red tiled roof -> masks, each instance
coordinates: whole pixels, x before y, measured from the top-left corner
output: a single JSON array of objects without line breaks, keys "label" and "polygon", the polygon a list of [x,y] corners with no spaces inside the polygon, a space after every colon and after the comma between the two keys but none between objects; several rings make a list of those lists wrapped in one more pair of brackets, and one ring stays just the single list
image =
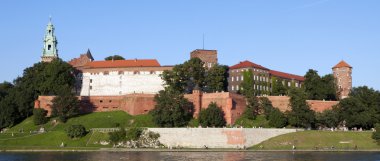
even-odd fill
[{"label": "red tiled roof", "polygon": [[113,60],[105,61],[96,61],[90,62],[85,65],[86,68],[108,68],[127,67],[158,67],[160,66],[159,62],[155,59],[134,59],[132,60],[117,60],[111,61]]},{"label": "red tiled roof", "polygon": [[252,67],[266,70],[270,70],[269,69],[260,65],[259,65],[251,62],[247,60],[242,62],[241,62],[238,64],[231,66],[230,69],[236,69],[245,68]]},{"label": "red tiled roof", "polygon": [[349,64],[342,60],[343,61],[341,61],[336,65],[332,68],[334,69],[335,68],[347,67],[352,68]]},{"label": "red tiled roof", "polygon": [[273,70],[270,70],[270,74],[277,77],[289,79],[292,79],[300,81],[304,81],[306,79],[302,76],[300,76],[292,74],[282,72]]}]

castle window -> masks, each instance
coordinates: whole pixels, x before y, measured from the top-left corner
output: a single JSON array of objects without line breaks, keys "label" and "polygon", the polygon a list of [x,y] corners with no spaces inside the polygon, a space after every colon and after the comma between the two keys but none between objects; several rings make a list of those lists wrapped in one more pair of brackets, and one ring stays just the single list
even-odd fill
[{"label": "castle window", "polygon": [[133,75],[134,74],[137,75],[135,74],[140,74],[140,72],[138,71],[134,71]]},{"label": "castle window", "polygon": [[234,86],[231,87],[232,91],[234,90]]},{"label": "castle window", "polygon": [[155,71],[150,71],[150,74],[155,74]]},{"label": "castle window", "polygon": [[103,100],[98,101],[101,103],[103,103]]},{"label": "castle window", "polygon": [[232,77],[231,79],[232,83],[234,81],[234,77]]},{"label": "castle window", "polygon": [[92,86],[90,86],[89,89],[92,90]]},{"label": "castle window", "polygon": [[243,81],[243,76],[241,76],[241,80]]},{"label": "castle window", "polygon": [[48,45],[48,50],[52,49],[51,48],[51,45]]},{"label": "castle window", "polygon": [[109,72],[108,71],[104,71],[103,75],[104,74],[105,75],[109,75]]},{"label": "castle window", "polygon": [[115,109],[119,107],[113,107]]},{"label": "castle window", "polygon": [[113,102],[111,101],[113,100],[109,100],[109,103]]},{"label": "castle window", "polygon": [[124,73],[124,71],[119,71],[118,73],[119,75],[123,75]]},{"label": "castle window", "polygon": [[103,107],[104,109],[108,109],[108,107]]},{"label": "castle window", "polygon": [[94,80],[90,79],[90,83],[94,82],[92,81]]},{"label": "castle window", "polygon": [[49,35],[51,32],[51,30],[49,30]]}]

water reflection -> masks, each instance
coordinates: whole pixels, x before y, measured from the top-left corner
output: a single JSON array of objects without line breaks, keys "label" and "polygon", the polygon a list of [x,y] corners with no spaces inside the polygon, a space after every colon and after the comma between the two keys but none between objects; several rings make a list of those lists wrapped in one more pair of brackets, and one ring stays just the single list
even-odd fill
[{"label": "water reflection", "polygon": [[0,161],[17,160],[35,161],[39,160],[46,161],[60,161],[64,160],[75,161],[118,161],[126,160],[131,161],[154,161],[158,160],[167,161],[230,161],[246,161],[250,160],[267,161],[340,161],[380,160],[380,153],[376,152],[18,152],[10,153],[6,152],[4,153],[0,153]]}]

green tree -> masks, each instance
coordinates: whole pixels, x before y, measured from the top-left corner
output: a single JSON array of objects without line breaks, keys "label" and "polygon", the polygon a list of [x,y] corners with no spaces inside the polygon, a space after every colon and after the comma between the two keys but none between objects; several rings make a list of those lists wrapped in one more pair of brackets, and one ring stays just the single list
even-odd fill
[{"label": "green tree", "polygon": [[119,130],[113,132],[107,133],[109,134],[109,138],[110,142],[114,145],[118,143],[123,142],[126,140],[126,130],[124,128],[120,128]]},{"label": "green tree", "polygon": [[73,125],[69,126],[66,130],[67,136],[71,138],[71,139],[80,138],[86,135],[87,133],[87,132],[84,126],[82,125]]},{"label": "green tree", "polygon": [[374,108],[370,108],[358,98],[356,97],[350,97],[340,101],[339,105],[340,109],[340,113],[342,117],[346,123],[346,127],[351,128],[355,128],[353,127],[360,128],[369,129],[373,127],[375,123],[379,122],[379,115]]},{"label": "green tree", "polygon": [[260,114],[261,110],[259,102],[259,99],[255,96],[248,96],[247,98],[246,96],[247,104],[245,111],[244,109],[243,116],[246,118],[253,120]]},{"label": "green tree", "polygon": [[268,121],[269,119],[269,126],[277,128],[282,128],[286,126],[287,124],[287,119],[284,113],[282,113],[279,109],[275,108],[274,109],[273,108],[269,114]]},{"label": "green tree", "polygon": [[307,97],[305,92],[301,89],[297,88],[293,88],[289,90],[290,99],[290,103],[291,111],[287,114],[289,114],[288,118],[289,124],[295,127],[301,127],[306,128],[313,127],[315,122],[315,114],[313,110],[312,111],[306,101]]},{"label": "green tree", "polygon": [[308,99],[315,100],[320,100],[324,99],[323,91],[322,86],[322,80],[320,76],[318,75],[318,71],[310,69],[309,70],[306,74],[305,77],[304,86],[306,94],[307,92],[308,98]]},{"label": "green tree", "polygon": [[322,82],[322,87],[324,98],[322,99],[331,100],[337,100],[337,89],[335,79],[333,75],[331,74],[327,74],[329,75],[326,75],[321,78]]},{"label": "green tree", "polygon": [[207,109],[202,109],[199,116],[199,123],[204,127],[222,127],[226,125],[226,121],[224,117],[224,112],[219,108],[215,102],[211,102],[213,103],[210,103]]},{"label": "green tree", "polygon": [[45,124],[48,120],[47,116],[46,118],[48,111],[45,110],[41,108],[37,108],[33,110],[33,121],[35,125],[40,125]]},{"label": "green tree", "polygon": [[53,105],[52,106],[52,116],[55,117],[59,117],[60,121],[65,122],[69,118],[75,116],[79,114],[79,101],[77,97],[72,93],[68,90],[65,90],[57,96],[52,100]]},{"label": "green tree", "polygon": [[320,113],[318,113],[316,114],[316,118],[317,126],[323,127],[327,127],[331,128],[334,127],[338,127],[341,122],[341,117],[340,119],[339,111],[338,111],[336,106],[334,106],[333,109],[326,110]]},{"label": "green tree", "polygon": [[266,97],[260,97],[259,99],[260,109],[262,109],[265,116],[268,121],[269,119],[269,115],[272,111],[272,110],[276,109],[273,106],[271,101]]},{"label": "green tree", "polygon": [[285,95],[287,94],[287,90],[288,90],[286,86],[284,86],[283,81],[282,79],[276,77],[272,77],[272,95],[275,96]]},{"label": "green tree", "polygon": [[207,75],[205,78],[205,91],[212,92],[218,92],[227,91],[228,85],[228,66],[222,65],[217,64],[212,67],[207,71]]},{"label": "green tree", "polygon": [[172,70],[170,71],[165,71],[161,74],[161,78],[164,80],[165,84],[167,87],[178,91],[182,93],[191,93],[195,87],[196,87],[202,90],[205,85],[205,72],[204,63],[198,58],[193,58],[181,64],[174,66]]},{"label": "green tree", "polygon": [[119,55],[112,55],[114,56],[109,56],[104,59],[108,61],[113,60],[125,60],[125,58]]},{"label": "green tree", "polygon": [[380,124],[378,123],[376,123],[374,129],[375,127],[375,130],[372,134],[372,139],[374,139],[379,145],[380,143]]},{"label": "green tree", "polygon": [[193,104],[186,99],[184,98],[183,94],[178,91],[174,90],[170,88],[166,88],[166,89],[161,91],[156,95],[154,99],[156,103],[155,107],[151,112],[154,121],[158,126],[163,127],[179,127],[186,126],[191,119],[193,114]]},{"label": "green tree", "polygon": [[129,128],[126,132],[126,140],[128,141],[133,140],[131,141],[135,141],[139,139],[143,132],[143,129],[141,128],[135,127],[131,127],[133,128]]},{"label": "green tree", "polygon": [[252,97],[256,96],[256,90],[254,88],[254,83],[252,71],[250,68],[248,71],[244,71],[243,74],[243,81],[240,86],[242,87],[239,89],[241,94],[247,97]]}]

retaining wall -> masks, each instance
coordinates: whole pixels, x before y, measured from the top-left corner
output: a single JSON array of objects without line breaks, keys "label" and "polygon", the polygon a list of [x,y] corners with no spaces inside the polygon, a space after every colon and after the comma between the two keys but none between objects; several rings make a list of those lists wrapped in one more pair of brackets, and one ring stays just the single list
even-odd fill
[{"label": "retaining wall", "polygon": [[298,129],[277,129],[245,128],[148,128],[148,130],[161,134],[160,135],[159,141],[163,144],[170,147],[198,148],[203,148],[206,146],[209,148],[238,148],[249,147],[260,143],[273,137],[289,133],[296,132]]}]

